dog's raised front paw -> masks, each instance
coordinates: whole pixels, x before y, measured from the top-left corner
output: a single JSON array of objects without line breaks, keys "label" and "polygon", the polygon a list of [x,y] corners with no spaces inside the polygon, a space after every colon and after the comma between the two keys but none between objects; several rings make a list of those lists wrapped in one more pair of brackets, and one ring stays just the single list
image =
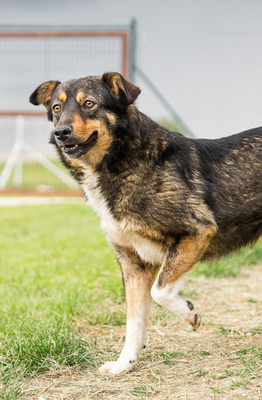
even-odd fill
[{"label": "dog's raised front paw", "polygon": [[186,321],[192,326],[194,331],[198,330],[197,329],[201,324],[201,315],[193,305],[190,301],[187,301],[187,304],[190,311],[187,316]]}]

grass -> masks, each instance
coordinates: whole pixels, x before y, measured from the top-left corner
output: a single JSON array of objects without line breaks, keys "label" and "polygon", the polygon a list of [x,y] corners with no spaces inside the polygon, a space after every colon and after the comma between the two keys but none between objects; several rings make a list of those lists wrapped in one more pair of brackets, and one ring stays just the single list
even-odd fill
[{"label": "grass", "polygon": [[29,377],[30,379],[38,373],[42,373],[60,365],[69,366],[74,366],[84,364],[87,366],[95,367],[94,355],[97,355],[98,350],[94,344],[84,341],[81,337],[74,334],[65,326],[61,325],[59,320],[58,324],[49,325],[47,329],[45,324],[34,321],[33,322],[28,320],[20,327],[20,331],[13,338],[9,337],[2,349],[1,370],[1,374],[3,385],[3,394],[7,395],[10,387],[15,385],[17,393],[19,395],[19,378],[24,377]]},{"label": "grass", "polygon": [[176,123],[176,121],[174,119],[170,118],[163,117],[163,118],[158,119],[156,122],[160,125],[173,132],[178,132],[182,133],[181,130]]},{"label": "grass", "polygon": [[[60,366],[82,366],[93,369],[97,366],[100,350],[94,337],[86,338],[81,332],[92,332],[94,326],[122,326],[125,322],[124,292],[121,279],[121,274],[113,252],[107,243],[100,229],[98,218],[84,205],[23,206],[14,208],[0,208],[0,364],[2,383],[2,399],[17,399],[21,394],[20,385],[24,378],[29,379],[38,374]],[[262,259],[262,246],[260,242],[251,249],[244,250],[215,264],[197,265],[195,275],[220,277],[237,275],[242,265],[258,264]],[[241,353],[237,356],[243,358],[243,369],[254,368],[261,356],[261,352],[255,355],[250,349],[248,354]],[[162,353],[163,363],[168,364],[179,358],[184,357],[184,353],[172,351]],[[137,385],[133,393],[142,398],[154,392],[151,386]],[[207,358],[211,353],[203,351],[193,353],[191,357]],[[197,298],[199,293],[192,291],[193,295]],[[244,361],[249,354],[248,361]]]},{"label": "grass", "polygon": [[229,388],[233,389],[237,387],[245,387],[249,385],[252,379],[256,378],[260,379],[261,375],[262,348],[262,347],[256,348],[253,345],[248,348],[237,350],[235,354],[237,359],[239,358],[241,363],[239,368],[232,368],[229,370],[225,369],[223,373],[215,378],[221,380],[232,377],[237,377],[237,380],[231,380]]},{"label": "grass", "polygon": [[0,361],[2,376],[6,388],[10,388],[10,381],[15,382],[23,376],[49,369],[58,364],[68,365],[77,364],[94,365],[90,343],[82,340],[74,321],[81,318],[86,320],[86,324],[123,324],[125,319],[123,310],[117,308],[114,304],[123,303],[124,295],[121,280],[121,275],[113,252],[108,246],[100,229],[97,217],[83,205],[57,205],[53,206],[41,206],[0,209],[0,293],[0,338],[2,342]]},{"label": "grass", "polygon": [[145,386],[134,387],[134,391],[133,389],[134,394],[140,398],[142,400],[146,399],[147,397],[153,394],[157,394],[158,392],[158,390],[155,390],[151,385],[147,387]]},{"label": "grass", "polygon": [[225,257],[216,262],[207,262],[199,263],[194,267],[193,276],[199,277],[200,276],[204,276],[208,278],[213,277],[217,278],[232,277],[236,277],[238,274],[242,266],[249,266],[259,264],[262,260],[262,245],[259,240],[253,247],[249,247],[242,249],[235,253],[227,257]]},{"label": "grass", "polygon": [[[44,188],[49,189],[47,188],[54,189],[66,189],[70,188],[66,184],[37,162],[33,161],[24,161],[23,166],[22,174],[23,178],[23,182],[22,183],[21,188],[34,189]],[[62,164],[58,159],[51,159],[50,161],[58,167],[64,172],[68,173],[68,171]],[[7,186],[7,188],[15,187],[14,182],[14,170],[13,170],[9,179]],[[0,176],[4,166],[2,162],[0,165]]]},{"label": "grass", "polygon": [[185,355],[183,353],[174,351],[176,352],[167,351],[160,354],[161,357],[163,357],[163,362],[164,364],[168,364],[173,363],[171,362],[175,360],[173,359],[184,357]]}]

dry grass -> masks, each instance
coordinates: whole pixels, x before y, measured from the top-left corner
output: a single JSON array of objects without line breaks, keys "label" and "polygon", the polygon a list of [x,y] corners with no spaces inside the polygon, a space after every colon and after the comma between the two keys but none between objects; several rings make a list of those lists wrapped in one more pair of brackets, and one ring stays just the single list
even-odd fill
[{"label": "dry grass", "polygon": [[[202,313],[203,325],[196,333],[178,319],[156,305],[153,306],[151,321],[148,331],[148,344],[132,371],[115,376],[102,376],[94,369],[86,369],[61,367],[22,383],[23,394],[21,399],[57,400],[86,399],[190,399],[262,399],[262,334],[261,319],[262,309],[261,305],[262,267],[255,267],[247,270],[243,270],[238,278],[222,279],[191,278],[183,294],[191,294],[192,301]],[[109,359],[116,357],[124,342],[124,328],[98,326],[92,327],[93,331],[105,331],[89,337],[90,331],[84,330],[82,323],[78,321],[79,327],[88,340],[97,339],[97,345],[101,351],[96,360],[98,365]]]}]

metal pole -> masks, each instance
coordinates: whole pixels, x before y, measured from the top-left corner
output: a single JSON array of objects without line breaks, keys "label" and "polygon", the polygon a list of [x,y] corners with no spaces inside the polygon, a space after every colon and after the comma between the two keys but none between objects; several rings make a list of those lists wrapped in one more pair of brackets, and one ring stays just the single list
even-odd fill
[{"label": "metal pole", "polygon": [[75,189],[79,188],[78,184],[66,173],[54,164],[48,159],[40,153],[27,143],[24,142],[24,150],[32,154],[35,159],[38,163],[42,165],[49,171],[69,186],[70,188]]},{"label": "metal pole", "polygon": [[138,74],[148,86],[150,89],[156,96],[161,102],[164,107],[166,108],[173,118],[178,126],[179,127],[181,128],[181,133],[185,134],[185,136],[193,138],[195,137],[193,133],[191,131],[185,124],[182,120],[174,110],[173,108],[167,101],[152,82],[147,77],[137,65],[135,69]]},{"label": "metal pole", "polygon": [[21,142],[17,141],[16,141],[13,146],[11,152],[10,152],[6,163],[3,169],[2,173],[0,177],[0,190],[5,189],[12,172],[20,153],[22,149],[22,147]]},{"label": "metal pole", "polygon": [[136,19],[132,19],[130,27],[130,34],[129,53],[129,80],[134,83],[135,81],[136,59],[136,44],[137,32],[136,34],[137,28],[137,23]]},{"label": "metal pole", "polygon": [[16,163],[14,170],[14,174],[13,181],[15,186],[21,187],[23,182],[23,153],[24,133],[25,120],[24,116],[18,115],[16,119],[16,141],[20,143],[21,147],[21,150],[17,158]]}]

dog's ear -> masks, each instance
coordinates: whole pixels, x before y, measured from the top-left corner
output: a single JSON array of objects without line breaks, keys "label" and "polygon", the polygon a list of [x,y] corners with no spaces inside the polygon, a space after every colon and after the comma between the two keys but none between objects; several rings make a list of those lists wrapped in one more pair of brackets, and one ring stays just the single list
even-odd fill
[{"label": "dog's ear", "polygon": [[49,106],[52,96],[53,92],[55,89],[61,82],[57,81],[49,81],[43,83],[39,86],[37,88],[31,95],[29,99],[30,103],[34,105],[38,105],[43,104],[47,109],[48,111]]},{"label": "dog's ear", "polygon": [[113,95],[117,97],[117,98],[123,106],[127,106],[133,103],[141,92],[140,88],[139,88],[124,78],[121,74],[113,72],[109,72],[111,73],[106,73],[102,75],[102,80],[109,88]]}]

